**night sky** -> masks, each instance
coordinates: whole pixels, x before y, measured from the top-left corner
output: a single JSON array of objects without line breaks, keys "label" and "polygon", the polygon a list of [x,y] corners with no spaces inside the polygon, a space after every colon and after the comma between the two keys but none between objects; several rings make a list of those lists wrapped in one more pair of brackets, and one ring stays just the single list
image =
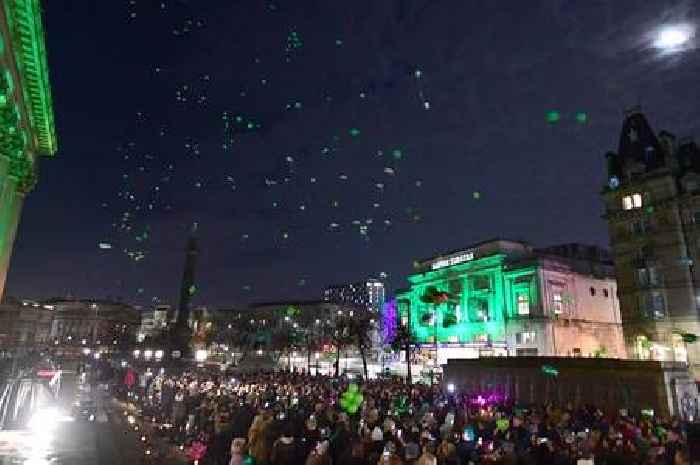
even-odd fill
[{"label": "night sky", "polygon": [[72,295],[97,298],[120,297],[133,303],[176,302],[189,226],[198,221],[201,251],[194,304],[234,306],[253,301],[293,298],[319,298],[323,285],[384,276],[390,289],[404,286],[413,261],[493,237],[527,240],[538,246],[572,241],[607,245],[607,232],[599,193],[604,183],[604,152],[616,149],[624,108],[641,104],[653,127],[684,136],[700,133],[699,38],[665,52],[652,44],[664,24],[694,28],[700,19],[697,1],[449,1],[427,0],[279,1],[186,0],[86,1],[43,1],[59,147],[55,158],[42,161],[38,187],[27,197],[11,264],[7,294],[25,298]]}]

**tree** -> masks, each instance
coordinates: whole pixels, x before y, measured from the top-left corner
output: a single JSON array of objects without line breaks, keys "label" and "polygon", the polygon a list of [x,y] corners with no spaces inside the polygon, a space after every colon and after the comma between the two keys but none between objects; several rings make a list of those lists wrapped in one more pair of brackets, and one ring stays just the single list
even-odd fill
[{"label": "tree", "polygon": [[350,318],[347,323],[349,342],[357,346],[361,356],[363,364],[363,370],[365,379],[368,379],[368,372],[366,356],[367,351],[371,349],[372,343],[371,333],[374,329],[374,323],[366,311],[362,310],[361,311],[360,315]]},{"label": "tree", "polygon": [[[424,294],[419,299],[424,303],[432,305],[433,309],[432,323],[434,331],[433,340],[435,351],[435,355],[434,368],[437,368],[438,358],[437,323],[437,310],[440,305],[449,302],[454,299],[451,294],[445,291],[440,291],[434,286],[428,286],[425,290]],[[448,327],[457,322],[456,319],[448,319],[447,324],[443,318],[443,323],[444,327]],[[433,381],[434,369],[431,372],[431,385]]]},{"label": "tree", "polygon": [[335,373],[335,377],[339,377],[339,366],[341,349],[352,342],[352,338],[350,334],[350,320],[346,318],[338,318],[336,321],[335,327],[331,333],[331,340],[336,349]]},{"label": "tree", "polygon": [[396,329],[396,333],[394,339],[391,344],[393,349],[397,351],[403,350],[405,351],[407,371],[407,384],[411,384],[412,380],[411,361],[411,354],[412,356],[411,346],[413,339],[408,325],[401,325]]}]

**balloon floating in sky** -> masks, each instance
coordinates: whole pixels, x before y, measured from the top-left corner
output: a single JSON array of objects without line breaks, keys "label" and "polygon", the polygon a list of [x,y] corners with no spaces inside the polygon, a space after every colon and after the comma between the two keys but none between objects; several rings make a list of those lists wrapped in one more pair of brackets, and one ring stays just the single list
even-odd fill
[{"label": "balloon floating in sky", "polygon": [[545,116],[548,123],[553,124],[559,122],[561,118],[561,116],[559,112],[555,110],[552,110],[547,112]]}]

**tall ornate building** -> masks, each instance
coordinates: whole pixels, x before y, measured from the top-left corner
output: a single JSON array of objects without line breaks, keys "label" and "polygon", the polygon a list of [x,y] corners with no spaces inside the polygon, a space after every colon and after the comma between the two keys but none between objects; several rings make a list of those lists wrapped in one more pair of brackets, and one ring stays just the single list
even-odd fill
[{"label": "tall ornate building", "polygon": [[35,183],[39,155],[53,155],[57,149],[52,102],[40,6],[38,0],[4,0],[0,9],[0,298],[3,294],[13,244],[25,195],[31,190]]},{"label": "tall ornate building", "polygon": [[700,348],[692,340],[694,335],[700,335],[700,315],[698,304],[700,282],[695,265],[700,259],[700,149],[692,139],[679,139],[667,131],[655,132],[639,109],[635,108],[626,113],[620,136],[618,151],[607,153],[607,183],[602,193],[606,208],[604,216],[607,221],[618,283],[618,289],[626,343],[631,358],[682,361],[689,360],[696,375],[700,374]]}]

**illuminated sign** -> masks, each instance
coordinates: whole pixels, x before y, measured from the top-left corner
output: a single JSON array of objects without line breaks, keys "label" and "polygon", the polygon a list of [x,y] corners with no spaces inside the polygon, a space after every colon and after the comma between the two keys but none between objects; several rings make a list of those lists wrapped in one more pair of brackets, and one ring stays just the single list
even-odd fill
[{"label": "illuminated sign", "polygon": [[436,261],[431,264],[431,268],[434,270],[441,268],[450,266],[470,261],[474,259],[474,252],[467,252],[452,256],[448,258],[442,259]]}]

